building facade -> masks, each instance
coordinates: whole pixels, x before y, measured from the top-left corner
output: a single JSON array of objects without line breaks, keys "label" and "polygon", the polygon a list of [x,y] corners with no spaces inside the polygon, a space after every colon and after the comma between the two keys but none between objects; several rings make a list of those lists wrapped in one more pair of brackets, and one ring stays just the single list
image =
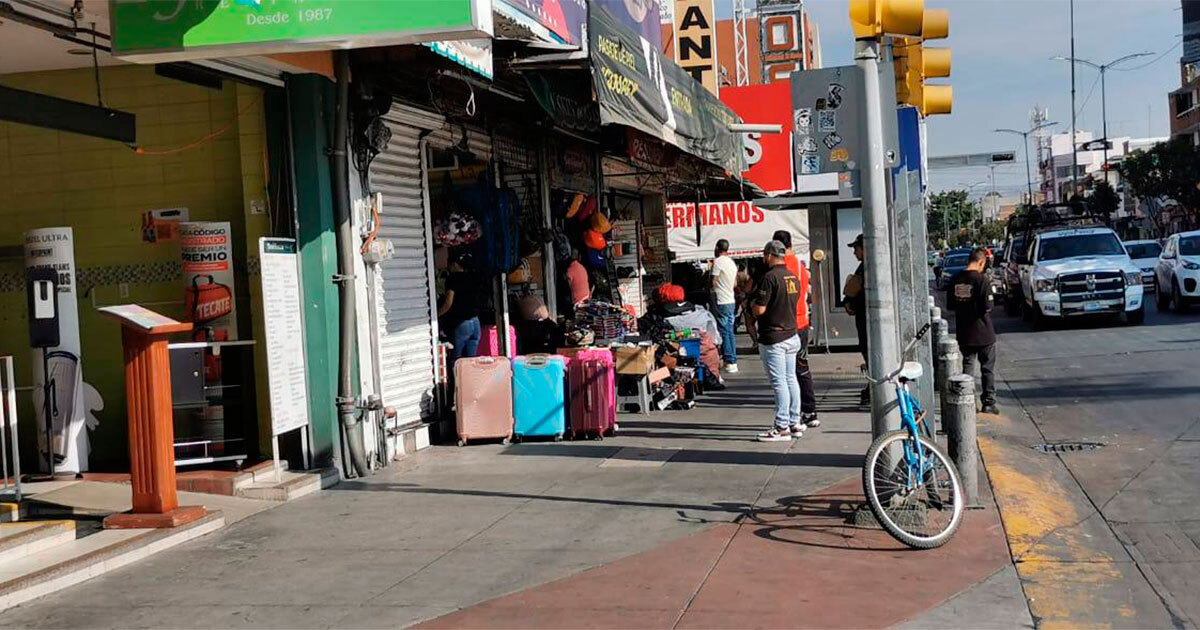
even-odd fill
[{"label": "building facade", "polygon": [[1168,94],[1170,118],[1171,137],[1189,137],[1195,146],[1200,146],[1200,0],[1182,0],[1182,20],[1183,54],[1180,60],[1180,87]]}]

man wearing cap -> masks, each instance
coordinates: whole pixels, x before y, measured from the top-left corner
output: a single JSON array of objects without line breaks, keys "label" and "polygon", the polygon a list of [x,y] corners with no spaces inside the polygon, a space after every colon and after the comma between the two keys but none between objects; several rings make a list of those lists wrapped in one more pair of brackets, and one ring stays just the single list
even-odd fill
[{"label": "man wearing cap", "polygon": [[[866,319],[866,292],[864,268],[864,237],[861,233],[847,246],[852,249],[855,257],[860,263],[854,273],[847,277],[844,287],[844,304],[847,312],[855,318],[855,325],[861,353],[865,361],[868,361],[868,343]],[[864,404],[869,403],[869,386],[860,392],[860,401]]]},{"label": "man wearing cap", "polygon": [[764,248],[763,254],[767,269],[759,281],[750,307],[755,316],[761,358],[773,391],[776,409],[773,428],[757,436],[759,441],[769,442],[786,441],[802,436],[805,426],[801,421],[801,394],[796,371],[796,358],[801,348],[796,326],[796,313],[801,292],[800,281],[785,265],[787,247],[778,240],[771,240]]}]

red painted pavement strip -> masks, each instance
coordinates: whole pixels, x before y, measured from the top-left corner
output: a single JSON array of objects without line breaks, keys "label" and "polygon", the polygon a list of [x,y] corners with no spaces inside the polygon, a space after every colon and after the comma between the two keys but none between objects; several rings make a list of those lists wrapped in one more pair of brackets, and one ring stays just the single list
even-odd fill
[{"label": "red painted pavement strip", "polygon": [[861,483],[856,476],[813,495],[783,499],[780,506],[762,510],[738,526],[720,524],[705,531],[576,575],[473,606],[422,625],[426,628],[670,628],[674,626],[690,628],[886,627],[914,617],[984,579],[1010,561],[1006,540],[995,507],[968,512],[955,538],[942,548],[930,551],[911,551],[880,530],[858,529],[845,524],[846,512],[861,503]]}]

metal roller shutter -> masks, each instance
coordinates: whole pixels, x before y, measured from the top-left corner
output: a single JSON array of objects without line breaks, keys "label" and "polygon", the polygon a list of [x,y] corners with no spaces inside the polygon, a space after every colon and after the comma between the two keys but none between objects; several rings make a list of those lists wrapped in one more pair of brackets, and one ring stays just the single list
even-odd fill
[{"label": "metal roller shutter", "polygon": [[370,185],[373,191],[383,193],[378,238],[390,240],[394,245],[395,256],[378,265],[374,294],[381,392],[384,405],[395,410],[394,426],[402,427],[420,422],[432,409],[434,378],[434,330],[429,281],[430,276],[428,243],[430,228],[426,224],[424,180],[420,144],[421,129],[387,115],[384,120],[393,133],[387,149],[375,158],[370,167]]}]

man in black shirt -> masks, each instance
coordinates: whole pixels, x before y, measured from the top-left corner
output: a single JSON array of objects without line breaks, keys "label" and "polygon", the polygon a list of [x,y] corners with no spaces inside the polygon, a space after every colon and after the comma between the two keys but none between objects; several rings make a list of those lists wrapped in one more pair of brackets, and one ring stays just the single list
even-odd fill
[{"label": "man in black shirt", "polygon": [[776,408],[773,429],[758,435],[758,440],[767,442],[786,441],[802,436],[805,426],[801,421],[801,393],[796,370],[796,358],[801,348],[796,326],[796,312],[801,292],[799,279],[787,269],[785,262],[786,246],[778,240],[771,240],[764,249],[764,259],[768,268],[759,281],[751,305],[752,312],[755,316],[760,355],[774,393]]},{"label": "man in black shirt", "polygon": [[460,250],[452,253],[444,294],[438,309],[439,327],[444,330],[452,344],[449,359],[450,367],[459,358],[475,357],[481,337],[481,327],[478,317],[481,288],[478,278],[479,274],[468,272],[471,261],[470,254]]},{"label": "man in black shirt", "polygon": [[994,369],[996,358],[995,344],[996,338],[990,314],[993,304],[989,281],[984,272],[987,265],[987,254],[985,248],[976,248],[970,255],[967,268],[954,276],[947,288],[947,307],[956,313],[956,336],[963,357],[965,373],[974,374],[974,364],[979,362],[983,389],[981,400],[983,413],[998,413],[995,397],[995,380]]}]

